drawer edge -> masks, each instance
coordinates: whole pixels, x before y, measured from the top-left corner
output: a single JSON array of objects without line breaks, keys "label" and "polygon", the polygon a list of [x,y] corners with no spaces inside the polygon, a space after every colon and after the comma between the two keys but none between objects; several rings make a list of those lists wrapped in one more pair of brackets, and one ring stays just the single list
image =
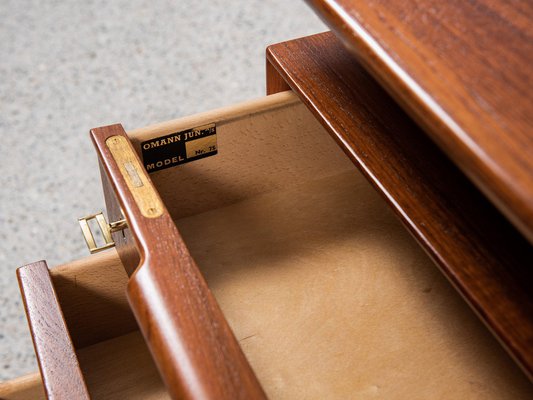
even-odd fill
[{"label": "drawer edge", "polygon": [[17,276],[32,338],[33,343],[46,395],[48,399],[63,398],[89,399],[90,397],[79,364],[58,300],[51,278],[48,267],[45,261],[39,261],[20,267],[17,271]]}]

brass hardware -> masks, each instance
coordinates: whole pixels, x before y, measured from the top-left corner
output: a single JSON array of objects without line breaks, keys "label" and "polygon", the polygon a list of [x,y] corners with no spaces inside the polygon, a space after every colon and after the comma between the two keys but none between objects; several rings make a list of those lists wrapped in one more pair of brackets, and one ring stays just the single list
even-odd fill
[{"label": "brass hardware", "polygon": [[124,136],[115,135],[106,138],[106,144],[112,155],[133,197],[143,216],[149,218],[155,218],[159,217],[163,214],[164,208],[163,204],[147,175],[136,154],[128,141]]},{"label": "brass hardware", "polygon": [[111,233],[123,230],[126,228],[127,228],[127,223],[125,219],[123,219],[118,221],[110,223],[109,225],[110,231]]},{"label": "brass hardware", "polygon": [[[113,247],[115,244],[110,233],[125,229],[127,227],[127,223],[125,219],[108,224],[102,212],[84,217],[78,219],[82,232],[84,238],[91,254]],[[97,245],[88,222],[93,219],[96,220],[104,239],[105,244],[99,247]]]}]

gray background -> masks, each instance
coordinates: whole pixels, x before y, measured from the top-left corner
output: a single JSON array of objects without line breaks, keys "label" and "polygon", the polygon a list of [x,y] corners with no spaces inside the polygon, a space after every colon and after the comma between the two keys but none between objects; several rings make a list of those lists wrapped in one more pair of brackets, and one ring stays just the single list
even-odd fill
[{"label": "gray background", "polygon": [[77,224],[77,218],[102,209],[103,204],[95,154],[87,134],[90,128],[118,122],[130,129],[218,107],[264,95],[264,49],[269,44],[327,30],[302,1],[272,0],[167,1],[161,0],[93,1],[1,0],[0,5],[0,295],[0,381],[37,369],[16,280],[15,269],[24,264],[46,258],[50,267],[88,254]]}]

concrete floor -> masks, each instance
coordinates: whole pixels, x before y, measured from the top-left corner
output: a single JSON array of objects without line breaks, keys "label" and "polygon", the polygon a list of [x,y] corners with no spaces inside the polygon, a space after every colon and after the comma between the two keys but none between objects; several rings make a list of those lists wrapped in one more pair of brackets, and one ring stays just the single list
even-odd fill
[{"label": "concrete floor", "polygon": [[119,122],[129,129],[210,109],[264,95],[264,49],[269,44],[326,30],[303,1],[269,0],[166,1],[162,0],[93,1],[35,0],[1,0],[0,5],[0,275],[0,381],[37,369],[14,271],[22,264],[46,258],[50,267],[88,254],[76,218],[102,209],[103,203],[95,154],[88,136],[89,128]]}]

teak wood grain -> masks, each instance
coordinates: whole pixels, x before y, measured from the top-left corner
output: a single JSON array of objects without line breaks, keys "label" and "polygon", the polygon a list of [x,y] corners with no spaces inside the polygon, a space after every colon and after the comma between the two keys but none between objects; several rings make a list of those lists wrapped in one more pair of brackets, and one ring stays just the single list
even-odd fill
[{"label": "teak wood grain", "polygon": [[344,0],[308,0],[308,2],[369,70],[422,126],[433,139],[533,244],[533,91],[533,2],[526,0],[510,1],[500,0],[449,1],[429,0],[368,0],[364,1]]},{"label": "teak wood grain", "polygon": [[41,374],[46,395],[48,399],[86,399],[90,398],[63,316],[51,279],[47,265],[43,260],[18,268],[17,273],[23,301]]},{"label": "teak wood grain", "polygon": [[[128,222],[129,231],[135,242],[140,254],[140,265],[132,273],[128,285],[128,299],[163,379],[172,397],[191,399],[263,399],[265,395],[211,292],[189,253],[174,223],[143,168],[137,168],[134,173],[139,181],[133,184],[145,192],[152,193],[153,207],[143,209],[120,169],[125,166],[119,164],[106,142],[110,138],[125,137],[126,151],[141,165],[126,134],[120,124],[91,130],[91,134],[102,165],[117,196],[118,201]],[[151,217],[145,215],[148,210],[160,210]],[[127,269],[132,271],[131,264]]]},{"label": "teak wood grain", "polygon": [[530,377],[533,372],[533,301],[531,293],[533,248],[400,108],[352,56],[332,33],[325,33],[270,46],[267,50],[267,58],[272,67],[266,82],[279,82],[281,76],[299,96],[368,179],[390,204],[406,226],[447,277]]}]

